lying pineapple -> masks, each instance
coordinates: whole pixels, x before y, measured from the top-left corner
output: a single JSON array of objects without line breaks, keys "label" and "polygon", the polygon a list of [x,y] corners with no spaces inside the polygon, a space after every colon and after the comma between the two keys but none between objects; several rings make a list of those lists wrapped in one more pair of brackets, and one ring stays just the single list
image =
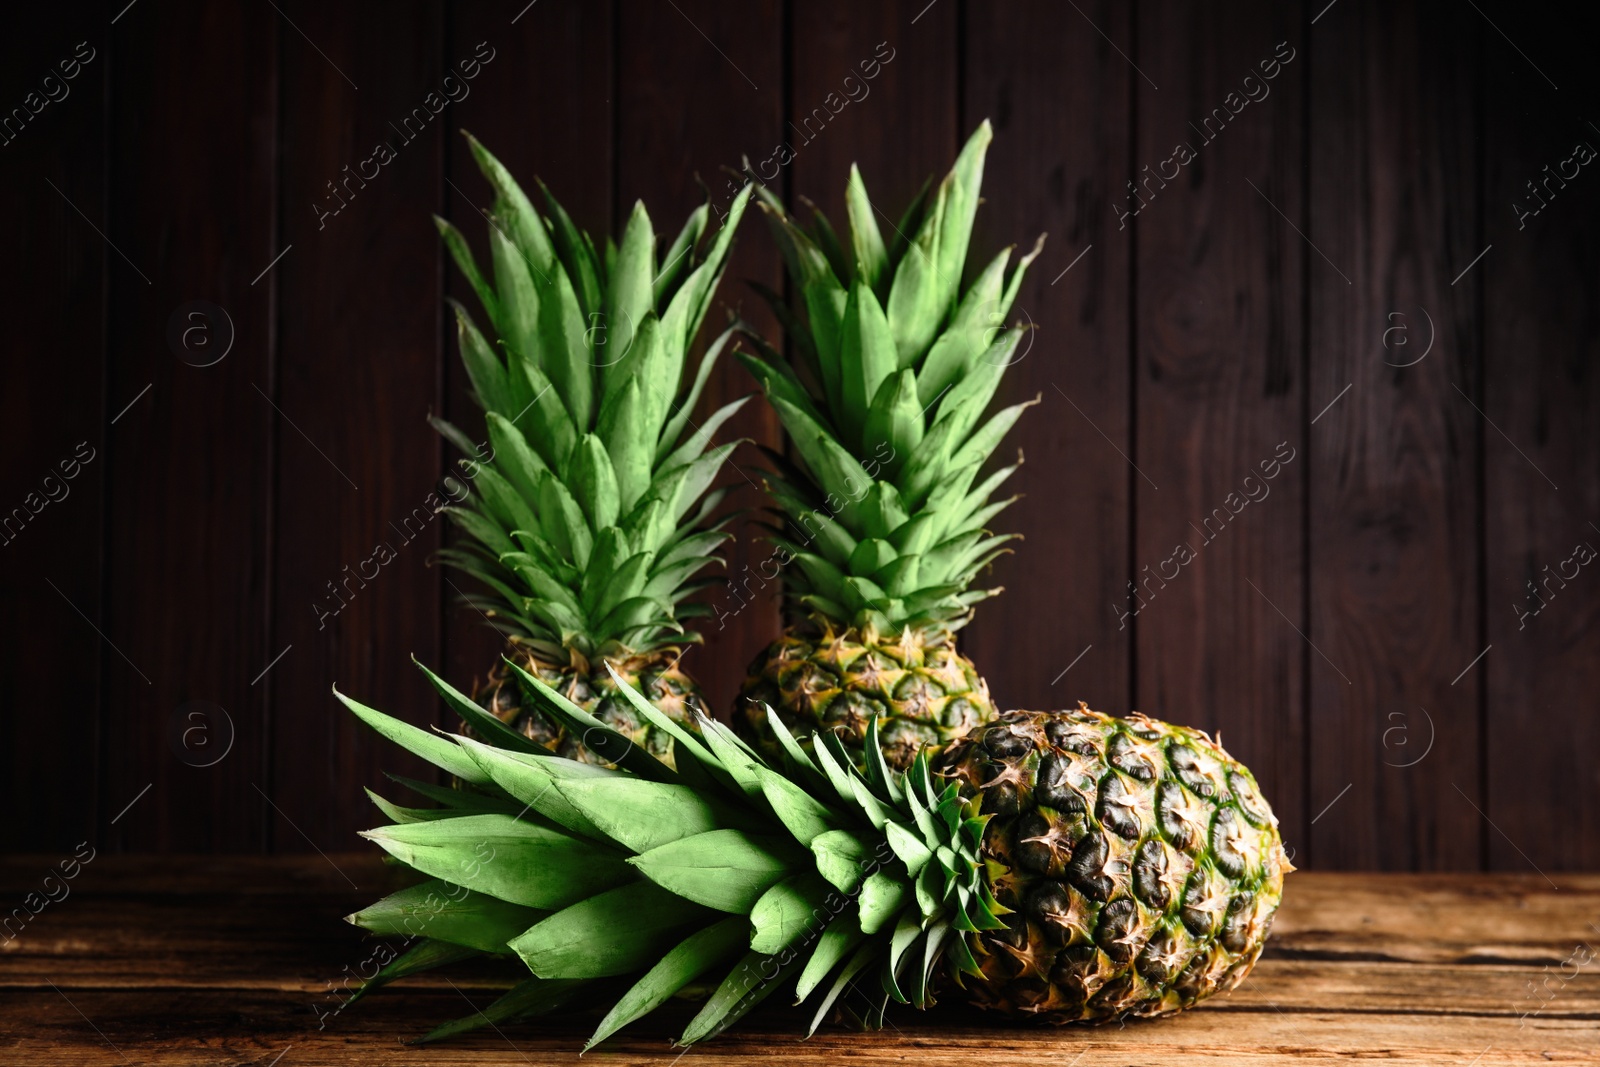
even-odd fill
[{"label": "lying pineapple", "polygon": [[1038,246],[1006,276],[1011,249],[999,253],[963,291],[961,284],[991,131],[987,121],[976,130],[934,195],[919,197],[886,242],[859,173],[852,168],[846,199],[849,218],[847,246],[820,213],[808,233],[767,193],[762,200],[807,313],[803,327],[778,297],[768,294],[799,355],[794,369],[753,334],[760,355],[742,354],[789,432],[799,465],[778,458],[767,486],[788,526],[773,537],[796,624],[753,662],[735,722],[752,738],[771,743],[763,705],[773,705],[792,728],[836,731],[855,754],[869,722],[876,717],[890,764],[903,769],[920,746],[947,742],[996,715],[986,683],[955,646],[954,632],[967,622],[975,603],[999,591],[970,588],[1011,536],[989,536],[986,524],[1011,501],[989,501],[1016,466],[989,470],[992,452],[1028,404],[1010,406],[984,419],[1005,369],[1017,356],[1022,330],[1000,330]]},{"label": "lying pineapple", "polygon": [[[658,262],[655,236],[643,203],[635,204],[618,247],[607,244],[603,257],[549,194],[544,218],[501,164],[473,139],[472,152],[497,194],[488,218],[494,284],[482,275],[461,233],[443,219],[435,220],[448,247],[479,298],[492,330],[484,337],[465,308],[456,305],[461,355],[486,418],[490,460],[458,428],[434,419],[441,433],[471,458],[461,464],[475,490],[464,506],[446,508],[467,537],[441,557],[480,581],[489,591],[466,599],[509,638],[505,658],[560,689],[568,698],[660,755],[670,754],[670,736],[653,732],[616,690],[613,669],[680,723],[704,703],[697,684],[677,667],[681,644],[699,640],[681,621],[709,609],[683,603],[704,584],[696,574],[719,560],[714,551],[730,536],[711,520],[723,493],[706,491],[735,444],[710,447],[713,436],[745,401],[731,402],[695,425],[692,415],[713,366],[734,331],[723,332],[689,374],[687,356],[727,263],[731,238],[749,198],[748,189],[734,199],[722,228],[708,235],[709,206],[699,207]],[[509,669],[497,664],[480,693],[493,712],[523,735],[577,759],[593,758],[591,751],[528,706]]]},{"label": "lying pineapple", "polygon": [[1134,715],[1119,719],[1080,707],[1077,711],[1011,712],[949,747],[936,761],[937,772],[958,782],[988,818],[983,853],[996,900],[1011,911],[1004,931],[982,936],[984,981],[968,986],[973,1003],[1002,1011],[1032,1013],[1054,1022],[1168,1014],[1240,982],[1254,965],[1281,897],[1283,875],[1292,869],[1284,855],[1275,819],[1247,770],[1203,733]]},{"label": "lying pineapple", "polygon": [[1008,713],[937,755],[922,749],[903,774],[887,767],[869,721],[862,773],[836,733],[818,733],[804,746],[768,711],[777,756],[769,761],[720,724],[702,717],[692,734],[618,678],[617,689],[644,721],[673,739],[675,770],[528,674],[521,677],[551,719],[602,752],[614,770],[568,760],[536,747],[430,673],[441,693],[484,740],[446,738],[400,722],[339,696],[374,729],[467,783],[461,793],[423,788],[447,807],[418,811],[374,798],[395,824],[365,834],[424,880],[350,917],[375,934],[411,934],[417,943],[382,971],[371,986],[471,955],[517,955],[533,974],[483,1011],[432,1031],[426,1041],[579,1001],[615,1000],[585,1047],[591,1047],[694,983],[716,988],[679,1039],[686,1045],[717,1035],[782,985],[814,1004],[811,1031],[836,1007],[875,1027],[892,1001],[930,1007],[938,993],[965,997],[982,1008],[1055,1023],[1170,1014],[1241,981],[1260,954],[1288,869],[1275,821],[1248,772],[1203,734],[1136,716],[1124,721],[1089,711]]}]

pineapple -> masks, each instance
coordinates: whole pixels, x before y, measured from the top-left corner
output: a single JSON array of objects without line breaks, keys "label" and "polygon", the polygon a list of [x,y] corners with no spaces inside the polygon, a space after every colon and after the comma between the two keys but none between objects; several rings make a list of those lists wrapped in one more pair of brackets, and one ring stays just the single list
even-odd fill
[{"label": "pineapple", "polygon": [[1015,358],[1023,331],[1000,330],[1038,245],[1007,276],[1010,248],[995,256],[964,290],[960,287],[991,131],[987,121],[977,129],[930,200],[925,188],[886,245],[859,172],[852,168],[847,191],[848,247],[820,213],[811,232],[801,229],[769,194],[760,194],[808,316],[803,328],[775,295],[766,293],[798,353],[796,370],[753,334],[754,353],[741,353],[785,425],[800,463],[775,456],[768,488],[787,526],[772,537],[795,624],[752,663],[736,721],[748,738],[772,745],[762,705],[771,704],[796,729],[836,731],[853,752],[861,747],[868,722],[877,717],[889,762],[902,770],[921,746],[947,742],[996,715],[986,684],[955,646],[954,632],[969,620],[973,604],[1000,591],[969,587],[1013,535],[990,536],[984,527],[1011,500],[990,501],[1018,464],[988,470],[991,453],[1029,403],[1017,404],[983,420],[1006,366]]},{"label": "pineapple", "polygon": [[392,824],[365,833],[420,880],[349,918],[375,935],[410,935],[412,943],[367,988],[470,956],[516,957],[531,973],[488,1008],[430,1032],[427,1041],[577,1003],[610,1003],[586,1050],[692,985],[714,988],[679,1039],[685,1046],[717,1035],[782,985],[812,1005],[811,1032],[836,1008],[868,1027],[881,1025],[891,1000],[926,1008],[944,994],[1017,1018],[1064,1024],[1173,1013],[1241,982],[1259,956],[1289,869],[1274,818],[1247,771],[1204,734],[1136,715],[1124,720],[1089,711],[1011,712],[936,754],[921,749],[903,773],[888,767],[870,720],[860,769],[836,732],[818,732],[803,745],[769,708],[770,760],[721,723],[701,717],[690,732],[617,677],[617,690],[641,718],[672,739],[674,767],[658,759],[529,674],[522,679],[551,719],[603,751],[612,769],[551,756],[429,672],[440,693],[483,738],[445,737],[400,722],[339,695],[363,722],[465,783],[457,792],[413,784],[445,807],[410,809],[373,796]]},{"label": "pineapple", "polygon": [[969,983],[969,997],[979,1007],[1064,1022],[1169,1014],[1219,990],[1235,988],[1255,964],[1281,897],[1283,875],[1291,870],[1271,811],[1250,773],[1201,731],[1167,724],[1136,714],[1122,720],[1080,706],[1076,711],[1012,712],[949,746],[936,760],[937,773],[957,783],[987,817],[982,852],[996,901],[1007,911],[1005,929],[981,933],[974,951],[985,980]]},{"label": "pineapple", "polygon": [[[710,609],[683,601],[707,582],[695,578],[730,536],[711,519],[724,493],[707,491],[735,443],[711,447],[712,437],[745,401],[731,402],[697,425],[691,416],[712,369],[733,334],[732,327],[711,343],[696,368],[686,359],[726,265],[732,234],[748,202],[749,189],[737,195],[720,230],[708,233],[709,205],[698,207],[661,259],[645,205],[636,203],[617,247],[608,241],[603,257],[546,189],[543,217],[506,169],[469,134],[470,148],[497,195],[488,217],[493,282],[481,273],[462,234],[443,218],[435,221],[459,268],[476,293],[490,328],[486,337],[463,306],[455,305],[461,355],[487,423],[488,459],[463,431],[435,418],[434,426],[468,456],[460,464],[475,491],[448,511],[466,537],[440,555],[478,580],[489,591],[465,598],[509,638],[504,658],[561,690],[570,699],[649,750],[666,755],[671,738],[655,733],[618,694],[609,667],[680,722],[703,703],[699,687],[676,666],[683,645],[701,639],[681,622]],[[591,750],[526,705],[520,686],[502,663],[477,693],[500,719],[529,739],[578,759],[592,758]]]}]

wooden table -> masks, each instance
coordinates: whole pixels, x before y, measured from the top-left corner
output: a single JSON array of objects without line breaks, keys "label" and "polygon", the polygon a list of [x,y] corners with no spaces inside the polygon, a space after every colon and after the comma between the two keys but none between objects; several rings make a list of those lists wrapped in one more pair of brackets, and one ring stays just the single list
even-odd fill
[{"label": "wooden table", "polygon": [[[935,1019],[904,1009],[877,1035],[827,1029],[801,1043],[799,1015],[773,1002],[728,1036],[689,1051],[682,1059],[737,1064],[778,1059],[798,1067],[845,1062],[1048,1067],[1147,1064],[1293,1064],[1372,1060],[1401,1065],[1600,1064],[1600,876],[1558,875],[1559,890],[1539,875],[1451,875],[1293,874],[1266,957],[1238,992],[1173,1019],[1094,1028],[1024,1029],[1002,1027],[955,1006]],[[285,858],[99,857],[92,861],[31,920],[0,947],[0,1065],[132,1065],[466,1065],[571,1062],[596,1016],[512,1025],[423,1050],[401,1044],[438,1021],[466,1014],[493,999],[491,974],[469,971],[415,979],[341,1011],[330,987],[368,956],[363,937],[338,919],[383,891],[389,875],[371,855]],[[669,1046],[676,1018],[646,1020],[588,1056],[590,1063],[674,1063],[682,1052]],[[0,860],[0,918],[42,886],[60,856]]]}]

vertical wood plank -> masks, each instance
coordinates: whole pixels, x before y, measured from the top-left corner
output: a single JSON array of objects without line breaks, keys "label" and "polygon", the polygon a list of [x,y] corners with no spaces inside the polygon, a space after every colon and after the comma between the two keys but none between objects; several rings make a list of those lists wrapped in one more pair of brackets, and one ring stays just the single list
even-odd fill
[{"label": "vertical wood plank", "polygon": [[[1130,571],[1137,590],[1123,601],[1136,642],[1134,703],[1139,711],[1221,732],[1229,751],[1252,768],[1277,812],[1291,847],[1303,846],[1304,686],[1302,504],[1306,475],[1302,433],[1304,381],[1302,274],[1308,249],[1288,221],[1303,217],[1302,94],[1306,71],[1298,6],[1255,3],[1234,7],[1226,18],[1183,4],[1156,2],[1138,8],[1136,61],[1135,152],[1125,196],[1113,213],[1130,212],[1129,231],[1117,235],[1136,242],[1134,325],[1136,364],[1131,462],[1136,526]],[[1274,62],[1278,42],[1289,42],[1272,81],[1262,84],[1261,61]],[[1106,628],[1120,626],[1119,613],[1107,606]],[[1249,76],[1259,101],[1243,103]]]},{"label": "vertical wood plank", "polygon": [[424,417],[439,406],[442,261],[430,217],[440,205],[444,93],[440,68],[441,12],[424,3],[340,5],[282,4],[297,31],[283,30],[282,241],[289,250],[274,270],[282,293],[280,367],[274,396],[278,456],[274,650],[289,649],[274,669],[273,764],[274,844],[281,851],[344,847],[372,818],[360,786],[379,783],[382,770],[431,777],[419,761],[403,759],[334,702],[329,686],[414,723],[433,723],[437,704],[408,659],[438,662],[439,579],[426,562],[440,544],[442,519],[434,514],[441,448]]},{"label": "vertical wood plank", "polygon": [[[0,42],[0,92],[28,117],[20,124],[12,111],[0,132],[0,153],[13,194],[32,208],[10,212],[9,247],[0,265],[0,288],[20,313],[10,317],[6,395],[12,400],[0,428],[0,620],[0,708],[0,778],[8,810],[28,817],[8,819],[0,830],[0,851],[61,851],[96,835],[102,659],[118,674],[128,668],[94,631],[102,617],[102,492],[114,428],[108,427],[104,373],[104,285],[111,269],[139,281],[94,229],[105,229],[105,84],[109,53],[107,28],[99,10],[56,5],[30,10]],[[54,754],[70,752],[80,761],[74,774],[63,774]]]},{"label": "vertical wood plank", "polygon": [[[447,180],[441,213],[460,227],[479,254],[479,263],[488,264],[485,211],[494,197],[457,130],[469,130],[499,158],[537,200],[536,176],[543,180],[577,223],[598,238],[612,232],[612,12],[610,6],[576,0],[548,0],[521,10],[476,1],[452,7],[446,64],[470,56],[480,42],[487,42],[497,56],[470,84],[470,94],[453,108],[445,151]],[[504,648],[503,638],[459,598],[474,591],[464,576],[441,567],[444,604],[444,657],[449,679],[464,691],[490,671]],[[470,398],[470,388],[457,351],[453,318],[447,314],[444,333],[445,416],[482,441],[483,415]],[[445,291],[478,313],[477,301],[452,264],[446,264]],[[454,463],[455,450],[446,449],[447,463]]]},{"label": "vertical wood plank", "polygon": [[1330,806],[1311,835],[1312,856],[1320,867],[1400,869],[1474,869],[1479,863],[1479,820],[1458,788],[1475,795],[1479,764],[1479,672],[1460,673],[1480,651],[1477,449],[1483,421],[1463,394],[1475,393],[1478,359],[1475,278],[1451,281],[1477,250],[1474,79],[1476,25],[1441,3],[1416,8],[1353,4],[1318,21],[1311,45],[1311,238],[1323,254],[1311,257],[1311,392],[1310,483],[1311,638],[1322,652],[1311,659],[1312,808]]},{"label": "vertical wood plank", "polygon": [[[729,6],[702,0],[680,0],[675,4],[630,5],[618,14],[615,219],[624,219],[636,199],[644,199],[659,232],[675,233],[688,213],[711,193],[714,213],[726,212],[735,190],[723,168],[737,168],[747,155],[754,164],[768,157],[783,137],[782,5],[776,0]],[[728,577],[742,592],[713,589],[707,601],[719,615],[695,621],[706,639],[705,647],[686,651],[681,666],[701,683],[714,713],[728,716],[748,663],[778,633],[776,602],[742,590],[759,591],[759,565],[770,553],[755,522],[746,518],[729,527],[738,539],[725,550]],[[702,330],[702,342],[723,328],[725,307],[736,308],[769,338],[779,336],[771,315],[745,283],[752,279],[773,288],[782,287],[782,263],[754,208],[746,216],[716,302]],[[732,488],[727,508],[757,508],[763,503],[754,476],[756,451],[750,446],[736,452],[717,484]],[[725,356],[708,382],[700,405],[704,414],[756,390],[752,379],[736,361]],[[721,440],[745,439],[775,447],[780,438],[775,417],[759,400],[747,405],[722,431]]]},{"label": "vertical wood plank", "polygon": [[[965,135],[959,110],[960,62],[957,38],[958,4],[898,1],[869,5],[827,0],[795,7],[792,24],[793,82],[784,138],[795,154],[789,169],[795,198],[808,197],[842,223],[844,194],[850,163],[857,163],[874,203],[893,225],[926,178],[943,176]],[[864,86],[867,94],[858,101],[850,98],[847,76]],[[877,77],[865,78],[864,73],[876,69]]]},{"label": "vertical wood plank", "polygon": [[1473,397],[1492,424],[1483,430],[1487,558],[1485,591],[1488,653],[1473,671],[1487,683],[1487,797],[1461,783],[1494,822],[1484,830],[1488,865],[1499,870],[1570,870],[1600,868],[1600,720],[1595,711],[1600,688],[1600,352],[1600,324],[1594,311],[1600,271],[1594,234],[1600,222],[1600,117],[1587,110],[1600,82],[1583,21],[1537,32],[1512,4],[1484,5],[1484,11],[1526,51],[1522,54],[1491,30],[1483,31],[1485,140],[1484,246],[1493,246],[1468,276],[1484,288],[1484,385]]},{"label": "vertical wood plank", "polygon": [[271,260],[276,67],[273,11],[179,2],[127,11],[115,27],[108,235],[133,263],[112,273],[110,291],[110,392],[118,409],[149,388],[116,423],[109,504],[107,636],[129,661],[108,660],[106,814],[112,819],[148,785],[154,786],[115,826],[111,840],[134,850],[251,851],[265,847],[261,802],[249,786],[264,770],[263,690],[251,684],[265,664],[269,407],[257,390],[270,380],[269,286],[250,284]]},{"label": "vertical wood plank", "polygon": [[[1012,316],[1038,328],[1024,356],[1009,370],[998,405],[1040,396],[1044,402],[1022,419],[1001,453],[1023,452],[1026,462],[1009,489],[1024,495],[994,526],[1025,537],[994,569],[993,580],[1006,588],[1003,599],[982,605],[963,639],[1002,707],[1071,707],[1079,698],[1112,713],[1129,710],[1129,628],[1115,626],[1107,611],[1126,599],[1130,511],[1128,454],[1129,336],[1128,308],[1132,246],[1111,208],[1124,202],[1132,68],[1079,14],[1051,3],[967,7],[965,47],[966,125],[991,116],[997,136],[989,154],[975,248],[978,258],[1009,242],[1025,253],[1037,232],[1048,231],[1046,251],[1030,272]],[[1083,6],[1083,14],[1126,49],[1131,41],[1126,6],[1103,3]]]}]

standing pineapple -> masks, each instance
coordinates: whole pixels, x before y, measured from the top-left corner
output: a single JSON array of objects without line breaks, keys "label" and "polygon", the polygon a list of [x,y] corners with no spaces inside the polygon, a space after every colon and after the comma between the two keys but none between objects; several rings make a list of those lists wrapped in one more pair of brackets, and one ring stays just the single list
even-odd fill
[{"label": "standing pineapple", "polygon": [[[608,241],[602,257],[546,189],[547,214],[542,217],[500,162],[469,136],[472,152],[497,195],[488,219],[493,283],[481,273],[461,233],[443,218],[435,221],[459,268],[476,293],[491,328],[486,338],[466,309],[456,304],[460,350],[477,400],[485,411],[490,459],[449,423],[433,419],[436,429],[471,458],[461,463],[475,490],[463,505],[446,509],[467,537],[440,556],[489,588],[466,599],[509,638],[505,656],[651,751],[664,752],[668,743],[619,698],[607,664],[682,721],[702,702],[698,686],[676,667],[680,644],[700,640],[680,621],[705,610],[682,602],[706,582],[695,578],[730,535],[710,520],[724,494],[706,491],[735,444],[710,447],[711,438],[745,401],[730,402],[697,426],[690,417],[731,329],[716,339],[690,375],[685,360],[726,264],[731,238],[748,200],[748,189],[736,197],[720,230],[708,234],[709,206],[699,207],[658,262],[652,225],[642,202],[635,205],[618,246]],[[582,759],[587,751],[561,727],[525,706],[521,689],[502,663],[491,672],[479,695],[496,715],[523,735]]]},{"label": "standing pineapple", "polygon": [[374,798],[393,823],[365,834],[424,880],[350,917],[374,934],[408,934],[416,944],[382,970],[371,986],[472,955],[515,955],[533,973],[489,1007],[434,1031],[428,1039],[619,994],[588,1046],[655,1009],[692,982],[716,986],[679,1041],[685,1045],[716,1035],[773,992],[792,983],[797,1001],[813,1000],[812,1031],[836,1007],[868,1026],[880,1025],[891,1000],[928,1008],[938,996],[959,997],[1008,1016],[1062,1024],[1170,1014],[1240,983],[1259,957],[1289,870],[1274,817],[1248,772],[1203,733],[1137,716],[1121,720],[1089,711],[1013,712],[978,728],[932,760],[922,750],[903,774],[887,767],[870,722],[861,772],[836,733],[813,734],[805,747],[769,712],[774,754],[767,759],[712,719],[691,734],[619,680],[621,697],[672,741],[674,767],[659,761],[531,677],[529,696],[571,731],[618,756],[611,771],[543,754],[435,678],[465,719],[483,726],[483,742],[428,733],[340,697],[368,725],[465,782],[462,792],[439,791],[443,809],[409,809]]},{"label": "standing pineapple", "polygon": [[887,757],[903,769],[921,745],[947,742],[995,716],[987,686],[953,641],[975,603],[1000,590],[969,588],[1012,535],[990,536],[984,527],[1010,500],[989,501],[1017,465],[988,470],[991,454],[1027,404],[1019,404],[982,418],[1023,337],[1020,330],[999,331],[1038,246],[1006,277],[1011,249],[999,253],[963,291],[961,283],[991,129],[987,121],[975,132],[932,197],[920,195],[886,244],[861,177],[853,167],[847,190],[848,248],[819,212],[812,232],[803,231],[768,194],[762,199],[806,309],[805,327],[768,293],[798,355],[798,372],[754,336],[759,355],[742,354],[785,425],[801,463],[793,466],[777,456],[768,487],[789,527],[773,538],[787,593],[800,621],[755,660],[742,691],[743,714],[735,720],[750,736],[771,741],[761,703],[772,704],[797,730],[830,729],[859,750],[869,719],[878,715]]}]

